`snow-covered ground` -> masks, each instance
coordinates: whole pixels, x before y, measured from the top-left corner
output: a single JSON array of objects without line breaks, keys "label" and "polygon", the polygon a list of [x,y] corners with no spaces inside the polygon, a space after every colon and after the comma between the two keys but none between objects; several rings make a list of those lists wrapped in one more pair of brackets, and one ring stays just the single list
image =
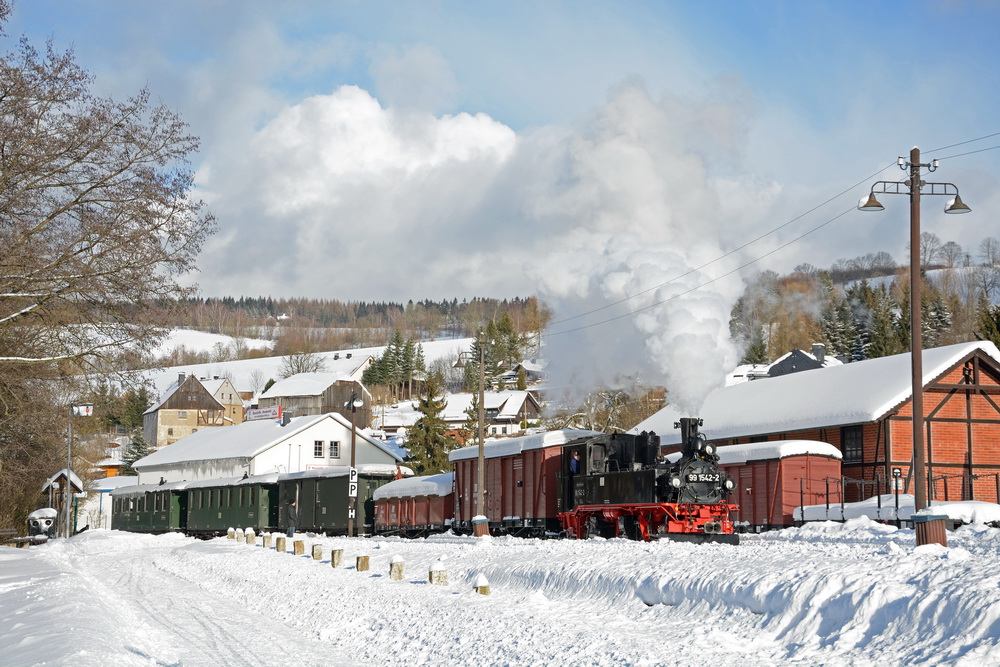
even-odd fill
[{"label": "snow-covered ground", "polygon": [[[225,349],[231,349],[235,341],[231,336],[188,329],[175,329],[170,330],[165,338],[154,352],[155,355],[162,357],[179,348],[183,348],[190,352],[212,352],[218,345]],[[274,345],[274,341],[263,339],[248,339],[242,339],[242,343],[247,349],[256,350],[271,349]]]},{"label": "snow-covered ground", "polygon": [[[0,548],[0,663],[7,665],[415,665],[738,665],[1000,664],[1000,530],[973,524],[948,534],[949,546],[914,546],[914,533],[858,518],[843,524],[828,522],[747,537],[737,546],[593,539],[585,541],[440,536],[422,540],[304,537],[307,556],[297,556],[222,538],[204,542],[174,534],[147,536],[97,530],[29,549]],[[440,560],[450,581],[446,587],[428,584],[428,570]],[[389,563],[395,555],[405,560],[404,580],[390,580]],[[472,585],[481,574],[490,583],[490,596],[476,595]],[[330,548],[344,548],[344,567],[331,568]],[[370,555],[371,571],[356,571],[356,555]],[[310,559],[312,543],[322,545],[322,560]]]}]

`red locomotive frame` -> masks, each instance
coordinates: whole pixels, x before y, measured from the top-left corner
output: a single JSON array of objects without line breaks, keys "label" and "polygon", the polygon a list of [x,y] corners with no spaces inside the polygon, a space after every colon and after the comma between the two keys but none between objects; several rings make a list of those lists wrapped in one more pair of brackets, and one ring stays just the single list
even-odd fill
[{"label": "red locomotive frame", "polygon": [[619,537],[623,531],[632,531],[631,537],[648,541],[661,538],[689,541],[708,541],[737,543],[738,539],[730,515],[739,509],[738,505],[726,503],[703,504],[685,503],[654,503],[650,504],[621,504],[581,505],[568,512],[559,513],[558,517],[568,536],[583,540],[596,530],[604,537]]}]

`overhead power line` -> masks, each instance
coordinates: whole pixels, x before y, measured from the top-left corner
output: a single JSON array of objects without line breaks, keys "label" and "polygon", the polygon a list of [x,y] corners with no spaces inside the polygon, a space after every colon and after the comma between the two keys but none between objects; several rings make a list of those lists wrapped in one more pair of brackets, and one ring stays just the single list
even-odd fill
[{"label": "overhead power line", "polygon": [[[869,181],[897,163],[893,162],[830,197],[821,203],[722,255],[671,279],[597,308],[552,322],[549,326],[561,324],[586,317],[624,303],[677,281],[714,264],[766,238],[830,203]],[[853,210],[853,206],[846,210],[787,242],[717,277],[668,298],[628,312],[596,322],[560,331],[544,334],[550,336],[574,332],[622,319],[650,309],[711,284],[735,272],[752,265],[824,227]],[[998,136],[1000,132],[990,134],[934,149],[927,152],[936,152]],[[1000,145],[948,156],[938,159],[949,159],[1000,148]]]}]

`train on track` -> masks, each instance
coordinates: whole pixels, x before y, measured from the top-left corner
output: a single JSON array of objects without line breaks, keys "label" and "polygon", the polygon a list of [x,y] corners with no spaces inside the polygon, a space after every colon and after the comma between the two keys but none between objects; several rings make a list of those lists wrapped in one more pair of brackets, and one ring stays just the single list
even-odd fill
[{"label": "train on track", "polygon": [[[232,527],[267,532],[287,530],[284,507],[290,499],[297,501],[299,531],[338,535],[347,534],[350,521],[355,535],[400,535],[412,537],[450,530],[460,534],[472,534],[480,523],[493,535],[585,538],[591,536],[738,542],[737,527],[759,529],[790,525],[793,506],[817,502],[816,480],[840,474],[840,454],[831,444],[796,441],[729,446],[719,449],[700,432],[700,419],[681,419],[681,451],[665,458],[657,434],[609,434],[576,430],[561,430],[487,442],[483,448],[483,506],[480,513],[477,480],[480,453],[478,445],[451,451],[452,472],[417,478],[406,467],[387,465],[336,466],[299,472],[120,487],[112,492],[112,529],[156,533],[175,531],[201,537],[223,535]],[[357,490],[355,516],[349,516],[348,490]]]}]

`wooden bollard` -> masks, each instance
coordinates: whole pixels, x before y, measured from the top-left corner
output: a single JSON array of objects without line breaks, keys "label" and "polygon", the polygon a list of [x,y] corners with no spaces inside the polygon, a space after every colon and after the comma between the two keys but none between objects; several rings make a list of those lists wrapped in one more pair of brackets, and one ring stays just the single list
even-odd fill
[{"label": "wooden bollard", "polygon": [[356,570],[360,572],[364,571],[368,571],[370,566],[370,557],[366,555],[359,555],[357,558]]},{"label": "wooden bollard", "polygon": [[448,580],[447,573],[442,562],[440,561],[435,561],[430,567],[428,575],[428,580],[430,584],[435,585],[448,586]]},{"label": "wooden bollard", "polygon": [[479,574],[476,579],[474,586],[475,592],[482,595],[490,595],[490,586],[488,581],[483,574]]},{"label": "wooden bollard", "polygon": [[276,537],[275,547],[276,551],[281,552],[286,552],[286,537],[282,536]]},{"label": "wooden bollard", "polygon": [[390,580],[402,580],[404,577],[405,567],[405,563],[402,557],[397,554],[393,556],[390,562]]},{"label": "wooden bollard", "polygon": [[255,532],[252,528],[248,528],[245,533],[245,538],[246,544],[256,546],[256,536]]},{"label": "wooden bollard", "polygon": [[235,531],[235,541],[242,543],[245,541],[245,534],[243,528],[237,528]]},{"label": "wooden bollard", "polygon": [[262,544],[263,548],[271,548],[272,544],[272,535],[269,533],[263,536],[262,540]]},{"label": "wooden bollard", "polygon": [[343,556],[343,549],[333,549],[331,552],[331,565],[333,568],[337,568],[341,567]]},{"label": "wooden bollard", "polygon": [[227,538],[231,540],[235,539],[235,530],[233,527],[229,527],[227,531]]},{"label": "wooden bollard", "polygon": [[294,555],[299,556],[304,555],[305,551],[305,546],[303,540],[295,540],[293,543],[293,547]]},{"label": "wooden bollard", "polygon": [[312,544],[312,556],[313,560],[321,560],[322,554],[322,545],[318,544]]}]

